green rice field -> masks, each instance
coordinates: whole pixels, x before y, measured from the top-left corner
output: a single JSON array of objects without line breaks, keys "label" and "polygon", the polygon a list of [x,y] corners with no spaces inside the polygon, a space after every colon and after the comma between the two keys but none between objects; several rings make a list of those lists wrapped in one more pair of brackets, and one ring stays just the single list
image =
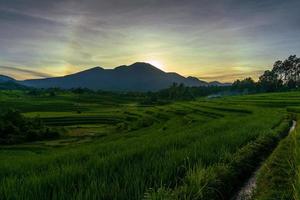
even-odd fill
[{"label": "green rice field", "polygon": [[[192,101],[178,101],[170,104],[146,106],[134,99],[113,97],[109,95],[60,93],[55,96],[31,96],[22,91],[0,91],[0,108],[13,108],[21,111],[24,116],[32,118],[39,117],[46,125],[61,129],[63,134],[59,139],[11,145],[0,145],[0,199],[6,200],[23,199],[131,199],[231,199],[260,163],[273,153],[266,162],[270,163],[278,143],[291,137],[286,137],[292,121],[300,111],[300,92],[275,93],[237,96],[229,96],[218,98],[202,98]],[[295,189],[291,192],[295,198],[300,185],[297,176],[299,162],[297,145],[292,146],[295,156],[292,163],[294,171],[288,175]],[[275,199],[261,196],[259,190],[267,185],[260,182],[266,181],[263,176],[259,176],[256,199]]]}]

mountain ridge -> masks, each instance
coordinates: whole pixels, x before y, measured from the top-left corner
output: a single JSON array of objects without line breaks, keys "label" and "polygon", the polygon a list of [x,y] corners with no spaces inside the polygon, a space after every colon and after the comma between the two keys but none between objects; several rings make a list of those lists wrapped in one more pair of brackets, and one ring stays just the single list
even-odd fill
[{"label": "mountain ridge", "polygon": [[90,68],[86,70],[63,76],[57,77],[34,79],[30,79],[22,81],[18,81],[18,83],[31,87],[40,88],[47,88],[56,87],[64,89],[79,88],[86,88],[94,90],[123,91],[156,91],[167,88],[174,83],[182,83],[187,86],[210,86],[210,84],[195,77],[186,77],[174,72],[166,72],[148,63],[142,62],[137,62],[130,65],[123,65],[116,67],[113,69],[105,69],[98,66]]}]

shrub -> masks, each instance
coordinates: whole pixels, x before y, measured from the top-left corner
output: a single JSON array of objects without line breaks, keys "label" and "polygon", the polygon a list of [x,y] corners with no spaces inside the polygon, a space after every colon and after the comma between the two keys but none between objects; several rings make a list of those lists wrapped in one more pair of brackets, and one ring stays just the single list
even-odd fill
[{"label": "shrub", "polygon": [[42,121],[38,118],[31,119],[23,116],[19,111],[13,110],[7,110],[0,115],[0,144],[13,144],[22,142],[27,141],[33,141],[45,139],[51,139],[59,137],[59,131],[45,126]]}]

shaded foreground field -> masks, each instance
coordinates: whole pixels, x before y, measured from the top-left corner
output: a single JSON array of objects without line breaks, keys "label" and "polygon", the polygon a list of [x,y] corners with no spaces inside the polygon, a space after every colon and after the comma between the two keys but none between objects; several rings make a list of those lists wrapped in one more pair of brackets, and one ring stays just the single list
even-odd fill
[{"label": "shaded foreground field", "polygon": [[141,106],[133,100],[94,95],[63,93],[53,97],[45,96],[33,97],[18,91],[1,92],[0,99],[0,107],[11,107],[21,110],[25,116],[32,117],[39,116],[50,126],[63,127],[64,133],[61,139],[9,146],[0,146],[0,196],[4,199],[161,199],[227,199],[236,192],[244,180],[249,177],[258,162],[264,159],[271,151],[288,130],[291,122],[290,113],[300,108],[300,92],[266,94],[212,99],[201,98],[195,101],[153,106]]}]

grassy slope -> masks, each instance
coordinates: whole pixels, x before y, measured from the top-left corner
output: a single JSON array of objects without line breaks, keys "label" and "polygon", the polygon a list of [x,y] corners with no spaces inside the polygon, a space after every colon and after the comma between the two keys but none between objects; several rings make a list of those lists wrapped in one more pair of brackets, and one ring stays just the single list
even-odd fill
[{"label": "grassy slope", "polygon": [[[10,148],[3,148],[0,152],[0,160],[6,160],[0,163],[0,196],[6,199],[17,199],[21,197],[32,199],[68,199],[72,198],[95,199],[141,199],[150,188],[156,190],[161,187],[170,188],[186,184],[183,180],[195,171],[200,172],[224,163],[229,163],[232,156],[258,138],[267,135],[279,126],[286,114],[284,106],[293,106],[299,104],[299,93],[288,93],[283,98],[282,94],[258,95],[243,97],[233,97],[210,101],[201,100],[194,102],[176,103],[171,105],[151,107],[139,107],[128,101],[112,102],[106,99],[67,95],[57,96],[52,99],[41,97],[28,97],[18,93],[1,95],[1,106],[15,106],[31,116],[38,114],[51,120],[64,122],[66,118],[66,124],[72,131],[72,125],[70,121],[74,120],[87,130],[93,130],[99,132],[95,125],[93,116],[97,116],[100,125],[107,125],[101,132],[114,131],[89,143],[69,145],[59,148],[50,148],[43,145],[23,145]],[[102,121],[100,120],[109,118],[120,119],[119,123]],[[77,114],[78,107],[84,112]]]}]

